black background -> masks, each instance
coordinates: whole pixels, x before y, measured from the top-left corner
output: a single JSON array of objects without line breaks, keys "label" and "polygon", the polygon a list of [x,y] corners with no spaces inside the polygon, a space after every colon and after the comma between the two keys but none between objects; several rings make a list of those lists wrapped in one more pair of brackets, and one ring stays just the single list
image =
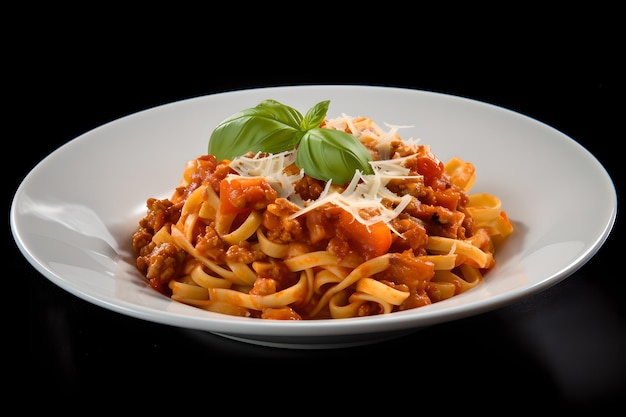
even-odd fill
[{"label": "black background", "polygon": [[[622,44],[608,10],[598,10],[556,29],[542,21],[543,32],[531,43],[527,34],[536,32],[538,22],[528,20],[509,29],[506,14],[495,27],[471,22],[455,33],[447,33],[451,23],[425,27],[421,23],[432,19],[413,14],[412,22],[393,22],[376,15],[376,25],[357,25],[330,37],[326,25],[346,27],[346,20],[318,25],[284,23],[261,20],[254,26],[245,25],[228,13],[206,15],[208,31],[197,21],[194,32],[178,29],[176,15],[169,16],[144,29],[134,28],[134,23],[149,21],[148,15],[109,20],[92,27],[87,15],[41,31],[6,67],[13,71],[5,81],[17,95],[5,125],[12,126],[9,179],[9,201],[26,174],[43,158],[64,143],[100,125],[135,112],[177,100],[238,89],[296,84],[348,84],[393,86],[440,92],[481,100],[525,114],[558,129],[582,144],[606,167],[618,190],[623,189],[619,151],[624,135]],[[256,405],[276,405],[295,392],[314,409],[331,398],[350,408],[377,399],[389,405],[399,400],[408,409],[422,410],[426,405],[457,406],[495,410],[498,400],[507,407],[582,406],[600,407],[619,402],[626,382],[626,314],[624,310],[624,271],[619,254],[621,230],[619,220],[605,245],[583,268],[553,288],[495,311],[428,328],[396,340],[348,349],[310,351],[259,347],[135,319],[105,310],[68,294],[45,279],[21,256],[11,237],[7,260],[11,266],[5,291],[18,291],[29,299],[26,313],[22,295],[13,303],[18,323],[28,322],[27,355],[20,364],[20,379],[31,392],[40,390],[84,395],[107,392],[106,396],[130,394],[136,402],[174,403],[173,392],[208,401],[208,387],[253,398]],[[120,34],[119,25],[132,29]],[[224,30],[213,27],[219,19]],[[547,22],[569,18],[554,16]]]}]

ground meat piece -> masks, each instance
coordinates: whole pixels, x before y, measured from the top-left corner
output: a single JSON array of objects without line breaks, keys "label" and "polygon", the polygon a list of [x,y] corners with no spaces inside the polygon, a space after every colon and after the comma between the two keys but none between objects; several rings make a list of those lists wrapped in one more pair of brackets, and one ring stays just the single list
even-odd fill
[{"label": "ground meat piece", "polygon": [[394,234],[392,236],[393,241],[389,252],[403,252],[406,250],[411,250],[417,255],[425,254],[425,250],[421,249],[428,243],[428,236],[423,221],[414,217],[402,216],[394,219],[390,222],[390,226],[401,236]]},{"label": "ground meat piece", "polygon": [[132,240],[132,244],[133,250],[135,254],[139,255],[146,254],[142,252],[151,242],[154,235],[152,231],[144,227],[140,227],[133,235]]},{"label": "ground meat piece", "polygon": [[226,258],[230,261],[245,264],[251,264],[252,262],[264,259],[267,257],[264,253],[258,250],[253,250],[252,245],[245,241],[238,244],[229,246],[226,252]]},{"label": "ground meat piece", "polygon": [[297,283],[299,278],[299,273],[290,271],[283,262],[272,258],[268,258],[264,261],[260,262],[254,262],[252,266],[259,278],[269,278],[277,284],[276,290],[282,290]]},{"label": "ground meat piece", "polygon": [[254,295],[259,295],[261,296],[276,293],[278,284],[274,279],[268,278],[257,278],[252,288],[249,292],[249,294]]},{"label": "ground meat piece", "polygon": [[212,224],[212,225],[205,227],[204,234],[198,237],[195,247],[201,255],[218,262],[223,261],[228,247],[227,243],[221,239]]},{"label": "ground meat piece", "polygon": [[167,242],[158,246],[154,246],[152,251],[148,254],[143,256],[138,256],[136,261],[138,269],[143,272],[150,282],[150,286],[165,294],[168,292],[167,287],[167,283],[172,279],[180,275],[186,257],[186,253],[173,244]]},{"label": "ground meat piece", "polygon": [[434,275],[434,264],[417,258],[409,251],[401,254],[393,254],[390,258],[390,267],[375,276],[377,280],[393,282],[396,285],[403,285],[408,287],[410,295],[400,306],[400,310],[404,310],[432,304],[426,292],[426,287]]},{"label": "ground meat piece", "polygon": [[304,175],[304,177],[297,181],[294,185],[296,193],[300,195],[303,200],[317,200],[320,196],[324,189],[325,184],[321,181],[307,175]]},{"label": "ground meat piece", "polygon": [[139,222],[139,226],[151,230],[154,234],[166,224],[175,224],[180,217],[181,209],[181,205],[175,205],[168,199],[159,200],[154,198],[149,198],[146,203],[147,209],[147,215]]},{"label": "ground meat piece", "polygon": [[276,243],[288,243],[295,240],[302,240],[304,237],[303,229],[299,219],[290,219],[289,216],[299,210],[297,206],[286,199],[282,198],[277,198],[273,203],[268,205],[266,210],[263,214],[262,224],[267,238]]},{"label": "ground meat piece", "polygon": [[465,237],[465,229],[462,227],[465,216],[463,212],[459,211],[453,211],[442,206],[425,204],[420,204],[414,205],[410,204],[405,208],[405,212],[423,221],[428,235],[434,235],[461,239]]},{"label": "ground meat piece", "polygon": [[166,225],[176,223],[180,217],[181,209],[180,205],[175,205],[168,199],[159,200],[154,198],[149,198],[146,203],[147,209],[146,216],[139,221],[139,229],[133,234],[132,241],[132,246],[135,254],[143,256],[148,255],[154,248],[151,244],[151,240],[156,232]]},{"label": "ground meat piece", "polygon": [[228,180],[221,181],[220,186],[220,200],[221,204],[220,211],[223,213],[242,213],[248,210],[263,210],[277,198],[277,193],[267,181],[265,178],[257,177],[234,177]]}]

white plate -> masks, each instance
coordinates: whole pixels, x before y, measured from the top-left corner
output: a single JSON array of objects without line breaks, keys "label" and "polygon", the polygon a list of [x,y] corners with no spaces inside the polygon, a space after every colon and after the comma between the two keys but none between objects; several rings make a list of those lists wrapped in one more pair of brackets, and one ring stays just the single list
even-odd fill
[{"label": "white plate", "polygon": [[[200,97],[167,104],[118,119],[86,133],[65,144],[39,163],[26,177],[13,198],[10,218],[13,236],[26,259],[50,281],[78,297],[115,312],[158,323],[210,332],[256,344],[297,348],[319,348],[352,346],[391,338],[428,326],[492,310],[546,289],[575,272],[594,255],[607,238],[615,222],[617,207],[616,189],[604,168],[589,152],[563,133],[519,113],[470,99],[417,90],[364,86],[300,86],[244,90]],[[275,99],[304,112],[319,101],[330,100],[329,118],[341,115],[367,116],[383,127],[385,123],[416,126],[399,131],[404,138],[420,138],[442,161],[456,155],[475,164],[478,176],[472,192],[489,192],[499,197],[516,230],[496,254],[497,265],[480,286],[446,301],[408,311],[363,318],[313,321],[273,321],[220,315],[171,301],[146,285],[146,281],[136,269],[130,239],[144,213],[147,197],[168,198],[178,183],[186,161],[205,153],[211,132],[220,121],[238,111],[258,104],[265,99]]]}]

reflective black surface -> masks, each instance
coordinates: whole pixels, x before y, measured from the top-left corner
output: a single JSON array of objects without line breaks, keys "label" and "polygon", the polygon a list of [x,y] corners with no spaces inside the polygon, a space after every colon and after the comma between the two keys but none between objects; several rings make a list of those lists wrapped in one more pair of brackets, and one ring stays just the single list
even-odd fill
[{"label": "reflective black surface", "polygon": [[[611,235],[597,255],[568,279],[539,294],[491,312],[421,330],[398,339],[360,347],[311,351],[252,346],[213,335],[146,322],[111,312],[70,295],[45,279],[23,258],[11,238],[7,257],[13,279],[26,288],[28,304],[13,305],[18,316],[28,325],[28,352],[29,390],[57,390],[67,393],[93,392],[107,384],[112,391],[165,393],[192,380],[216,385],[236,382],[243,392],[273,403],[289,388],[319,397],[345,398],[348,386],[362,391],[362,396],[381,395],[413,401],[439,401],[439,393],[448,393],[457,403],[494,404],[500,399],[513,408],[518,404],[539,404],[604,406],[620,400],[626,381],[626,330],[625,293],[620,218]],[[29,107],[24,109],[33,120],[20,128],[22,137],[14,143],[14,168],[10,173],[10,198],[28,171],[60,145],[101,124],[141,110],[180,99],[236,89],[280,85],[309,84],[354,84],[385,85],[428,90],[474,98],[523,113],[554,127],[580,142],[604,164],[619,190],[624,185],[616,143],[623,139],[623,97],[618,94],[622,81],[616,75],[614,60],[601,54],[590,56],[596,64],[584,70],[573,66],[577,60],[567,61],[556,67],[543,61],[525,72],[514,71],[516,64],[485,66],[474,72],[414,69],[368,76],[351,68],[297,70],[293,68],[278,68],[262,76],[252,69],[238,71],[217,64],[209,71],[204,61],[190,62],[179,58],[180,65],[162,65],[165,57],[128,60],[95,53],[88,56],[78,56],[35,77]]]}]

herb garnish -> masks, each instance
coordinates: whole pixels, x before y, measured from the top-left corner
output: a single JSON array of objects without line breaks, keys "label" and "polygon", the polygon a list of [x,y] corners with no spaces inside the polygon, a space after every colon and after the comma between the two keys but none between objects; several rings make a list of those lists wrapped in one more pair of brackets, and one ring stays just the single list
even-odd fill
[{"label": "herb garnish", "polygon": [[371,155],[365,146],[354,136],[342,131],[320,127],[327,113],[330,104],[329,100],[318,103],[309,110],[304,117],[298,110],[274,100],[267,99],[254,107],[239,112],[222,121],[213,131],[208,144],[208,153],[216,156],[217,160],[232,159],[250,152],[264,152],[273,154],[297,149],[295,164],[311,177],[325,181],[331,180],[338,184],[344,184],[350,181],[358,169],[365,174],[374,174],[370,163]]}]

